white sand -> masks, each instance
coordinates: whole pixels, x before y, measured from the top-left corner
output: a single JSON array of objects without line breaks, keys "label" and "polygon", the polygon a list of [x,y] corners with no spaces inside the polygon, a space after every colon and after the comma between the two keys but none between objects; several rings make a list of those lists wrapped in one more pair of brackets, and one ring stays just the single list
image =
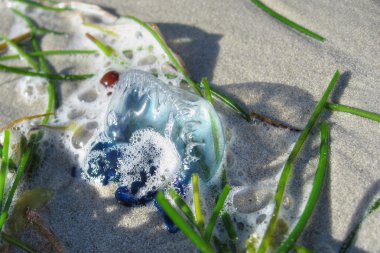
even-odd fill
[{"label": "white sand", "polygon": [[[336,69],[343,73],[331,100],[337,102],[380,113],[380,60],[379,40],[380,36],[380,4],[374,0],[352,1],[339,1],[317,0],[305,2],[300,0],[284,1],[265,1],[272,8],[325,37],[327,42],[322,43],[295,32],[272,18],[246,0],[214,1],[180,1],[176,0],[156,1],[88,1],[88,2],[99,4],[120,15],[127,14],[136,16],[146,21],[157,23],[170,46],[182,56],[192,76],[196,79],[207,76],[214,87],[237,98],[245,108],[300,128],[304,126]],[[181,233],[171,235],[162,229],[162,222],[152,207],[129,209],[116,204],[112,189],[97,189],[70,177],[69,169],[57,159],[57,170],[40,174],[33,184],[52,188],[56,191],[54,199],[42,213],[69,252],[191,252],[193,247]],[[330,169],[326,179],[325,188],[315,212],[299,244],[319,252],[337,252],[348,231],[352,229],[368,205],[380,194],[380,129],[378,123],[337,112],[332,115],[326,113],[324,117],[331,125]],[[280,169],[292,142],[297,136],[293,133],[260,125],[249,125],[231,113],[224,113],[222,117],[228,129],[232,129],[232,139],[230,149],[230,176],[241,174],[253,185],[269,181]],[[307,195],[299,185],[310,184],[318,157],[319,136],[317,129],[295,168],[293,186],[287,191],[292,204],[291,210],[299,208],[300,198]],[[380,252],[380,211],[366,221],[351,252]],[[18,98],[12,99],[12,90],[1,78],[2,91],[0,95],[0,121],[2,125],[14,118],[31,112],[32,108],[20,108]],[[0,28],[4,29],[7,24],[1,23]],[[230,182],[237,185],[243,182]]]}]

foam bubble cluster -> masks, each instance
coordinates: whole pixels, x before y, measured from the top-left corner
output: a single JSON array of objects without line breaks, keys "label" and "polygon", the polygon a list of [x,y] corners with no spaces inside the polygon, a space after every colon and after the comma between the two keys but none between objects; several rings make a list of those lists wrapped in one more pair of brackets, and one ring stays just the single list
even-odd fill
[{"label": "foam bubble cluster", "polygon": [[181,166],[181,161],[174,145],[167,139],[152,129],[141,129],[133,133],[128,143],[119,142],[114,144],[110,138],[104,137],[93,147],[87,158],[88,166],[84,174],[89,179],[98,181],[106,185],[110,181],[118,181],[121,186],[130,185],[132,194],[139,198],[145,195],[167,186],[167,182],[173,180],[178,170]]}]

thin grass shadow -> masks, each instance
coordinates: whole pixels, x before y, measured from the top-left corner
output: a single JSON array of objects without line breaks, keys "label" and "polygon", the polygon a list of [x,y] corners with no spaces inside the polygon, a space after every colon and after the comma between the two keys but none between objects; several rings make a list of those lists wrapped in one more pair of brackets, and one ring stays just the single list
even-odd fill
[{"label": "thin grass shadow", "polygon": [[170,23],[157,23],[169,47],[183,59],[188,70],[194,80],[201,80],[202,77],[208,77],[212,82],[213,74],[220,48],[219,41],[223,36],[219,34],[211,34],[197,27],[180,24]]},{"label": "thin grass shadow", "polygon": [[350,78],[351,80],[351,75],[352,75],[351,71],[346,71],[342,73],[330,97],[331,102],[335,103],[339,103],[342,96],[349,83]]},{"label": "thin grass shadow", "polygon": [[[232,128],[233,134],[232,141],[229,148],[234,157],[234,165],[230,176],[235,177],[246,178],[239,184],[248,185],[255,185],[264,180],[272,180],[283,166],[290,148],[298,136],[298,133],[286,130],[261,123],[254,124],[245,122],[227,109],[223,109],[224,113],[222,114],[226,123],[226,129]],[[283,84],[271,83],[253,82],[247,83],[226,85],[216,88],[221,92],[233,98],[248,112],[253,111],[262,115],[298,128],[302,128],[311,113],[305,108],[313,108],[314,103],[312,97],[307,91],[294,87]]]}]

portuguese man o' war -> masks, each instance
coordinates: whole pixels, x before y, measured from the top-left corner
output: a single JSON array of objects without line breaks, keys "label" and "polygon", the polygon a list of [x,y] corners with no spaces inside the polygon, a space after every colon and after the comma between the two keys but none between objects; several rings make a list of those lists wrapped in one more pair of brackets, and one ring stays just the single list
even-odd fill
[{"label": "portuguese man o' war", "polygon": [[105,185],[111,182],[117,183],[118,187],[115,194],[118,201],[128,206],[147,203],[153,199],[156,192],[171,186],[180,191],[189,183],[192,173],[198,173],[202,180],[209,181],[221,165],[224,154],[224,141],[223,130],[219,119],[212,105],[204,99],[184,89],[166,84],[149,73],[137,70],[130,70],[119,74],[107,111],[104,130],[99,136],[89,152],[84,170],[84,177],[98,180]]}]

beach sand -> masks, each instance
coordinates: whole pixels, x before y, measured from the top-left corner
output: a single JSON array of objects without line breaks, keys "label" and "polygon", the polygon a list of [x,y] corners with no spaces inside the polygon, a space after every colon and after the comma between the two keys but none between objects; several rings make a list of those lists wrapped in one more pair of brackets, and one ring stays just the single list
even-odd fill
[{"label": "beach sand", "polygon": [[[302,129],[306,124],[317,102],[337,69],[341,71],[342,75],[329,101],[380,113],[380,46],[380,3],[372,0],[349,1],[314,0],[305,2],[300,0],[264,1],[273,9],[326,38],[324,43],[314,40],[283,25],[246,0],[214,1],[143,0],[139,1],[85,1],[98,4],[114,14],[135,16],[147,22],[157,23],[170,47],[182,57],[192,77],[197,80],[207,76],[212,86],[236,99],[243,108]],[[55,192],[54,198],[41,214],[69,252],[195,252],[194,246],[180,233],[172,235],[165,231],[158,213],[151,207],[129,208],[118,205],[114,199],[112,187],[96,187],[82,182],[70,176],[70,169],[57,157],[56,171],[40,172],[30,185],[52,188]],[[326,112],[321,119],[327,120],[331,128],[331,134],[329,168],[322,194],[316,209],[299,243],[318,252],[337,252],[348,232],[353,228],[369,205],[380,196],[380,129],[378,123],[347,114]],[[232,184],[270,185],[282,166],[292,145],[297,137],[296,133],[267,126],[260,123],[250,124],[224,109],[221,117],[230,136],[228,171]],[[315,129],[295,167],[291,187],[286,191],[292,205],[286,212],[290,215],[296,215],[312,181],[318,159],[319,131]],[[380,252],[380,212],[376,212],[365,221],[356,241],[350,252]],[[20,107],[14,92],[2,79],[0,99],[0,121],[2,125],[17,117],[41,110],[34,108]],[[232,179],[246,177],[244,182]],[[0,27],[7,27],[4,22]]]}]

